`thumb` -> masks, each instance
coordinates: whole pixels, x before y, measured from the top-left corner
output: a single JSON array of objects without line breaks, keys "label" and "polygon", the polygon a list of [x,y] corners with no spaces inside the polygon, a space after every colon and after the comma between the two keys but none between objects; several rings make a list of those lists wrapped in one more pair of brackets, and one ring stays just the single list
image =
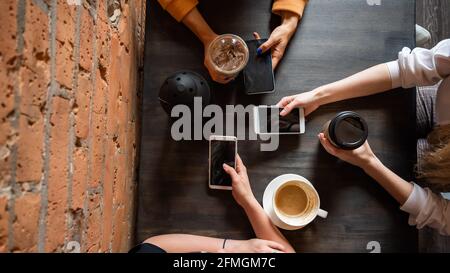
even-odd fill
[{"label": "thumb", "polygon": [[230,166],[224,163],[223,166],[224,171],[228,174],[229,174],[232,179],[233,180],[234,180],[238,179],[238,175],[234,168],[233,168]]},{"label": "thumb", "polygon": [[290,113],[293,109],[293,108],[297,107],[297,104],[295,100],[293,100],[288,104],[286,105],[280,113],[281,116],[284,116]]},{"label": "thumb", "polygon": [[324,135],[323,133],[319,133],[318,138],[319,136],[319,140],[325,150],[332,155],[336,156],[338,150],[334,147]]},{"label": "thumb", "polygon": [[275,40],[272,38],[270,38],[265,42],[258,48],[257,52],[261,52],[260,54],[264,53],[268,50],[275,44]]}]

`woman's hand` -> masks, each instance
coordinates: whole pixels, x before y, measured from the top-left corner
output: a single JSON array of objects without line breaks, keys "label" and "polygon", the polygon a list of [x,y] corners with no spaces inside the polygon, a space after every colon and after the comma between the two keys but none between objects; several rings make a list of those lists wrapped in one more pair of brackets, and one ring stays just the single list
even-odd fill
[{"label": "woman's hand", "polygon": [[226,173],[229,174],[232,180],[232,193],[234,198],[239,205],[243,206],[249,203],[255,199],[255,198],[251,189],[248,177],[246,168],[241,159],[239,155],[236,155],[236,167],[235,169],[223,163],[223,167]]},{"label": "woman's hand", "polygon": [[[274,71],[275,69],[282,58],[283,58],[285,50],[290,40],[294,34],[296,30],[299,20],[299,16],[291,12],[286,11],[282,13],[282,24],[274,29],[271,34],[268,40],[259,47],[257,52],[260,54],[264,53],[271,48],[272,58],[272,67]],[[254,33],[255,38],[260,36],[256,33]]]},{"label": "woman's hand", "polygon": [[330,143],[323,133],[320,133],[318,136],[321,143],[325,150],[332,155],[333,155],[346,162],[364,169],[377,159],[377,158],[371,149],[367,141],[361,146],[356,149],[352,150],[346,150],[337,148]]},{"label": "woman's hand", "polygon": [[277,104],[278,107],[283,108],[283,109],[279,115],[284,116],[291,112],[294,108],[298,108],[300,107],[304,108],[305,116],[309,115],[309,114],[317,109],[321,105],[319,100],[318,91],[314,90],[312,91],[306,92],[295,95],[287,96],[282,98]]},{"label": "woman's hand", "polygon": [[285,247],[279,243],[267,240],[257,239],[252,239],[248,240],[241,241],[233,240],[228,240],[226,243],[225,248],[218,251],[220,253],[280,253],[285,252]]}]

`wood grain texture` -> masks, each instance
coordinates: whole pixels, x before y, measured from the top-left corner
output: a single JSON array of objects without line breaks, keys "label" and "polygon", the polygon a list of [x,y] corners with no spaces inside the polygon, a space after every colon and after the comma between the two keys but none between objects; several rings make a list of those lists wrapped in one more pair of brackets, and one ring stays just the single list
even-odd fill
[{"label": "wood grain texture", "polygon": [[418,24],[426,28],[431,33],[432,39],[430,42],[425,45],[425,47],[430,48],[437,44],[440,41],[444,39],[450,38],[450,0],[416,0],[416,10],[417,24]]},{"label": "wood grain texture", "polygon": [[[213,102],[222,106],[226,104],[274,104],[283,96],[305,91],[344,77],[376,64],[394,59],[403,46],[413,47],[414,43],[415,6],[412,0],[383,1],[381,6],[368,6],[365,1],[355,0],[338,1],[314,0],[307,7],[301,24],[276,72],[276,93],[260,96],[248,96],[241,92],[239,84],[219,85],[211,82],[203,63],[203,47],[184,25],[179,24],[154,1],[150,1],[148,7],[145,61],[139,184],[139,200],[136,238],[138,242],[152,235],[178,232],[241,239],[253,237],[252,229],[243,211],[234,201],[229,191],[208,190],[208,141],[172,141],[170,134],[170,122],[157,100],[159,88],[167,76],[180,69],[189,69],[204,75],[211,84]],[[256,198],[261,201],[265,187],[276,176],[287,173],[297,173],[309,179],[320,193],[322,208],[329,211],[328,219],[318,219],[300,231],[282,231],[299,252],[367,252],[366,246],[369,241],[380,241],[383,252],[417,252],[417,231],[407,225],[407,218],[393,199],[379,186],[359,169],[330,156],[321,147],[316,137],[325,122],[338,112],[344,110],[357,111],[367,119],[370,132],[369,140],[375,152],[387,166],[406,179],[411,180],[415,158],[415,91],[400,89],[389,93],[331,104],[320,109],[307,118],[306,134],[299,136],[282,136],[278,150],[273,152],[260,152],[260,141],[239,141],[238,150],[248,168],[249,175]],[[250,40],[252,31],[259,31],[262,37],[267,37],[273,27],[279,23],[279,18],[270,13],[271,0],[230,0],[225,1],[202,1],[198,7],[213,29],[219,33],[234,33]]]}]

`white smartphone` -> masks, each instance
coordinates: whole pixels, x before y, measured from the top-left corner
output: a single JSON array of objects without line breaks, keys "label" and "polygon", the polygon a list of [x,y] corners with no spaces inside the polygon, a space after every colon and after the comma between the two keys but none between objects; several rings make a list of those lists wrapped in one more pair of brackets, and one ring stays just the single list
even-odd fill
[{"label": "white smartphone", "polygon": [[235,168],[236,164],[237,144],[237,138],[233,136],[222,136],[212,135],[209,139],[209,188],[214,189],[232,190],[232,184],[231,177],[224,171],[223,166],[224,163],[234,168]]},{"label": "white smartphone", "polygon": [[282,108],[275,106],[261,105],[253,108],[254,120],[254,129],[256,134],[303,134],[305,131],[305,121],[304,112],[303,108],[294,108],[288,115],[284,116],[280,116],[280,112],[282,111]]}]

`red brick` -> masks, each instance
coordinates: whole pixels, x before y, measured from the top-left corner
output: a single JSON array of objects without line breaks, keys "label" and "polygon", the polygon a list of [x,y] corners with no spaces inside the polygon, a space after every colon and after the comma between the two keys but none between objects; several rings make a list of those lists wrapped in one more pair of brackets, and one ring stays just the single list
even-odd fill
[{"label": "red brick", "polygon": [[100,244],[101,236],[100,238],[101,222],[101,217],[100,198],[99,194],[91,194],[88,201],[88,208],[89,214],[87,218],[86,235],[87,235],[85,240],[86,248],[86,252],[99,252],[100,248]]},{"label": "red brick", "polygon": [[17,9],[17,0],[2,0],[0,3],[0,10],[4,11],[0,17],[0,24],[2,27],[2,31],[0,31],[0,42],[1,40],[0,54],[2,63],[1,67],[4,68],[4,66],[11,68],[15,63],[14,59],[17,55],[16,50],[17,39],[16,35],[17,29],[16,21]]},{"label": "red brick", "polygon": [[48,207],[46,239],[46,252],[60,251],[64,241],[66,229],[66,219],[65,214],[67,211],[67,182],[68,162],[69,126],[69,118],[70,104],[68,100],[58,97],[53,97],[53,111],[51,115],[50,121],[52,125],[51,131],[50,150],[50,155],[49,164],[50,166],[48,182]]},{"label": "red brick", "polygon": [[8,237],[8,224],[9,214],[7,206],[8,202],[8,200],[5,196],[1,196],[3,197],[0,197],[0,253],[3,253],[8,251],[7,247]]},{"label": "red brick", "polygon": [[[129,168],[134,170],[136,153],[136,138],[137,140],[136,133],[136,124],[135,122],[131,122],[128,127],[127,134],[126,144],[128,157],[128,162]],[[130,174],[135,173],[130,171]]]},{"label": "red brick", "polygon": [[[2,154],[0,160],[0,188],[6,187],[9,186],[11,179],[11,151],[9,147],[7,146],[0,146],[1,152]],[[3,124],[3,126],[0,126],[1,132],[7,132],[10,128],[11,127],[7,124]],[[1,127],[5,127],[4,129]]]},{"label": "red brick", "polygon": [[[124,182],[125,182],[125,191],[124,195],[126,196],[124,203],[124,213],[127,218],[125,221],[129,223],[131,221],[133,221],[134,207],[135,202],[133,202],[133,201],[135,197],[135,184],[133,178],[133,174],[135,173],[134,168],[134,164],[130,161],[132,161],[130,157],[131,153],[130,152],[128,162],[130,162],[128,167],[129,169],[127,176]],[[123,237],[121,243],[122,247],[125,246],[130,247],[128,244],[130,243],[129,238],[127,238]],[[131,235],[132,231],[131,229],[133,225],[127,225],[127,235]]]},{"label": "red brick", "polygon": [[58,83],[68,89],[72,89],[72,83],[74,63],[74,47],[76,12],[76,5],[68,5],[66,0],[58,0],[57,5],[56,43],[56,64],[58,68],[56,71],[56,79]]},{"label": "red brick", "polygon": [[56,36],[56,40],[66,43],[74,44],[75,25],[76,21],[76,9],[77,9],[76,5],[68,5],[66,0],[57,0],[57,15]]},{"label": "red brick", "polygon": [[77,107],[75,114],[75,130],[76,136],[82,139],[87,139],[89,131],[89,112],[90,102],[92,91],[92,84],[90,79],[89,74],[84,73],[80,73],[78,79],[78,89],[75,95],[75,100]]},{"label": "red brick", "polygon": [[104,119],[104,115],[98,114],[93,112],[92,117],[92,126],[91,133],[92,131],[91,146],[91,175],[89,183],[89,187],[96,187],[100,185],[101,181],[102,171],[104,167],[104,150],[103,145],[105,136]]},{"label": "red brick", "polygon": [[49,57],[49,27],[48,14],[34,4],[33,1],[26,1],[26,16],[24,38],[24,47],[23,51],[24,61],[25,65],[33,69],[37,66],[39,62],[48,62],[50,58]]},{"label": "red brick", "polygon": [[129,67],[126,71],[122,71],[119,75],[119,81],[120,89],[122,92],[122,101],[128,104],[131,93],[135,94],[134,90],[136,90],[136,85],[135,78],[137,75],[136,65],[135,59],[130,56],[134,56],[134,50],[130,46],[130,42],[129,40],[131,35],[133,35],[133,31],[131,27],[127,27],[126,31],[124,33],[120,33],[120,44],[119,42],[120,48],[119,53],[120,63],[122,66]]},{"label": "red brick", "polygon": [[93,43],[94,23],[92,18],[87,9],[83,8],[81,17],[80,34],[80,67],[86,71],[91,71],[92,67],[93,57]]},{"label": "red brick", "polygon": [[96,44],[97,48],[98,64],[99,68],[102,72],[100,76],[106,83],[107,80],[107,74],[109,69],[109,65],[110,59],[109,61],[110,41],[110,27],[107,21],[105,22],[100,19],[97,23],[97,37]]},{"label": "red brick", "polygon": [[37,252],[38,229],[40,206],[41,198],[39,194],[33,193],[24,193],[23,195],[15,199],[15,209],[14,209],[16,218],[13,224],[13,233],[14,231],[13,240],[14,244],[12,250],[12,251],[17,252]]},{"label": "red brick", "polygon": [[127,227],[128,223],[128,219],[125,218],[124,208],[125,207],[121,206],[116,209],[116,211],[114,215],[114,230],[112,242],[112,252],[125,252],[124,246],[120,245],[124,237],[126,238],[128,235]]},{"label": "red brick", "polygon": [[27,117],[21,116],[19,120],[20,124],[20,136],[17,144],[17,161],[16,178],[17,182],[36,182],[40,181],[42,174],[43,162],[42,155],[44,139],[44,134],[43,117],[30,125]]},{"label": "red brick", "polygon": [[[8,115],[12,114],[14,109],[14,98],[12,94],[12,85],[8,84],[13,80],[7,77],[3,64],[0,63],[0,87],[3,92],[0,92],[0,160],[0,188],[8,186],[10,182],[11,176],[11,160],[10,162],[11,154],[11,146],[6,142],[10,142],[14,135],[14,131],[11,127],[10,121]],[[0,60],[1,63],[1,57]]]},{"label": "red brick", "polygon": [[[49,51],[49,18],[47,13],[37,6],[35,1],[25,1],[26,5],[23,60],[25,65],[18,68],[16,13],[17,0],[0,1],[0,7],[5,13],[0,19],[1,30],[0,65],[0,102],[0,145],[4,151],[0,164],[0,189],[9,184],[11,164],[7,149],[17,142],[17,182],[39,181],[42,176],[43,115],[48,106],[53,109],[50,115],[50,137],[48,191],[48,204],[45,245],[45,251],[61,251],[65,238],[82,239],[83,250],[92,252],[108,251],[111,244],[113,251],[127,251],[131,225],[129,221],[133,208],[133,185],[136,126],[134,120],[136,103],[137,57],[142,46],[136,39],[136,33],[139,29],[142,1],[122,2],[122,14],[118,28],[113,28],[109,25],[105,1],[96,1],[98,18],[96,27],[84,1],[82,8],[80,31],[80,59],[78,79],[73,109],[69,100],[58,97],[52,98],[52,105],[45,105],[49,83],[50,60]],[[67,90],[72,88],[73,80],[76,7],[68,5],[66,0],[57,0],[56,51],[56,82]],[[13,251],[36,251],[39,215],[41,198],[39,193],[18,192],[16,203],[17,217],[13,224]],[[72,201],[71,207],[67,208],[67,182],[69,167],[68,157],[69,137],[69,116],[72,110],[75,115],[74,131],[77,138],[72,155],[73,162]],[[2,196],[0,200],[0,251],[6,251],[8,214],[6,197]],[[11,128],[10,119],[15,110],[19,110],[19,127],[17,133]],[[104,189],[96,193],[91,193],[88,199],[88,215],[82,215],[88,187],[96,187],[89,190]],[[19,109],[14,109],[14,87],[18,80],[20,101]],[[97,51],[98,70],[92,72],[94,45]],[[94,93],[91,73],[96,73],[96,89]],[[71,220],[71,229],[66,231],[67,219]],[[85,147],[85,143],[90,143],[90,151]],[[89,167],[91,172],[91,180],[87,176]],[[94,38],[94,28],[98,29]]]},{"label": "red brick", "polygon": [[106,23],[110,22],[109,21],[107,7],[107,1],[98,1],[98,13],[97,11],[98,18],[101,22]]},{"label": "red brick", "polygon": [[[0,10],[5,11],[0,18],[0,27],[1,25],[0,38],[1,43],[0,50],[0,90],[3,90],[0,93],[0,127],[5,122],[9,123],[6,117],[14,108],[14,103],[13,88],[15,75],[7,71],[14,67],[17,54],[16,51],[16,46],[17,42],[16,37],[17,28],[16,24],[17,2],[14,0],[5,0],[0,2]],[[7,137],[3,128],[1,128],[0,139],[0,143],[5,143]]]},{"label": "red brick", "polygon": [[127,153],[128,151],[127,152],[128,147],[126,146],[127,142],[128,132],[128,115],[130,111],[130,110],[127,103],[123,103],[118,102],[119,106],[117,117],[118,116],[117,120],[118,126],[118,132],[117,136],[116,145],[119,149],[121,153]]},{"label": "red brick", "polygon": [[[13,75],[9,75],[4,63],[0,57],[0,87],[2,91],[0,94],[0,124],[5,123],[10,123],[7,117],[14,109],[14,96],[13,94],[14,90],[13,85],[14,87],[13,77],[10,76],[15,76],[15,72]],[[6,134],[1,133],[0,136],[0,143],[5,143],[6,139]],[[0,132],[4,132],[3,130]]]},{"label": "red brick", "polygon": [[[40,181],[42,173],[42,154],[44,129],[43,124],[44,107],[46,98],[47,88],[49,80],[47,65],[39,62],[34,71],[26,67],[21,67],[20,70],[21,79],[20,88],[22,96],[20,103],[19,134],[17,149],[17,182],[30,181]],[[28,136],[33,136],[32,138]]]},{"label": "red brick", "polygon": [[112,137],[118,133],[118,122],[117,117],[119,108],[119,104],[121,103],[118,99],[120,91],[120,87],[119,83],[116,79],[120,78],[121,68],[120,60],[120,56],[121,52],[118,38],[116,34],[113,34],[111,41],[111,55],[110,72],[108,75],[110,79],[115,79],[110,81],[108,92],[107,118],[107,133],[109,137]]},{"label": "red brick", "polygon": [[73,69],[74,68],[73,51],[74,49],[72,44],[66,42],[62,42],[56,41],[56,67],[57,65],[56,74],[56,81],[62,86],[67,89],[72,89]]},{"label": "red brick", "polygon": [[28,118],[31,123],[43,118],[49,83],[50,83],[49,69],[49,65],[43,62],[39,62],[36,66],[31,69],[25,66],[20,68],[20,78],[21,80],[19,85],[21,98],[20,101],[20,112]]},{"label": "red brick", "polygon": [[[118,167],[117,169],[117,173],[115,178],[113,192],[113,198],[114,196],[113,202],[114,206],[118,206],[123,204],[127,201],[126,190],[126,179],[129,169],[130,168],[122,168]],[[124,154],[116,154],[115,158],[117,166],[123,166],[127,165],[126,155]]]},{"label": "red brick", "polygon": [[107,91],[108,87],[105,81],[101,78],[100,73],[101,75],[100,69],[97,69],[96,78],[96,92],[95,96],[96,98],[93,102],[93,112],[98,114],[105,115],[106,113],[105,105],[106,101]]},{"label": "red brick", "polygon": [[104,164],[104,158],[105,150],[104,152],[105,129],[106,116],[105,115],[105,107],[106,85],[100,77],[99,73],[101,72],[97,71],[96,83],[96,91],[95,98],[93,101],[92,117],[92,121],[90,130],[91,136],[91,167],[92,169],[89,184],[90,187],[96,187],[100,185],[103,172]]},{"label": "red brick", "polygon": [[0,65],[0,87],[2,91],[0,94],[0,145],[6,144],[8,137],[11,133],[9,129],[10,123],[8,116],[12,114],[14,109],[13,84],[11,78],[8,78],[5,72],[7,72],[1,68],[2,66]]},{"label": "red brick", "polygon": [[87,170],[88,166],[87,161],[87,154],[88,154],[86,149],[82,147],[76,147],[74,150],[73,160],[73,164],[74,170],[73,168],[72,195],[72,209],[75,210],[79,209],[83,209],[84,203],[87,187]]},{"label": "red brick", "polygon": [[[18,141],[17,182],[36,180],[40,180],[42,168],[43,118],[43,111],[49,81],[48,64],[49,59],[48,54],[48,15],[39,8],[31,1],[26,1],[26,17],[24,39],[23,59],[25,66],[20,67],[20,83],[19,87],[21,99],[20,102],[19,136]],[[36,137],[28,137],[32,135]]]},{"label": "red brick", "polygon": [[104,252],[108,251],[112,237],[113,201],[113,186],[115,178],[116,172],[116,166],[114,161],[114,157],[116,153],[115,145],[112,139],[108,139],[106,145],[105,173],[103,183],[103,215],[102,242],[101,244],[103,253]]}]

